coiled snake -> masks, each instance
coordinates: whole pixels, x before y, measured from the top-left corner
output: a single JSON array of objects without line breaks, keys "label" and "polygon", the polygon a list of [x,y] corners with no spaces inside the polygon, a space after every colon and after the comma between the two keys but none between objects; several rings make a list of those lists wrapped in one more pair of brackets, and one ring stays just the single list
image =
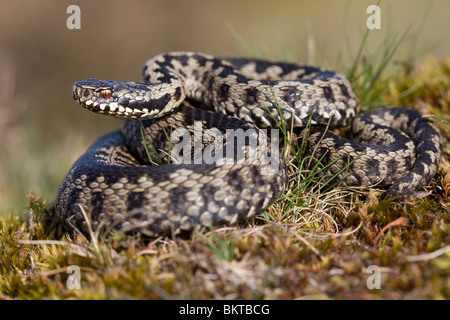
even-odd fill
[{"label": "coiled snake", "polygon": [[[52,208],[64,226],[87,231],[87,222],[79,208],[84,208],[95,228],[116,229],[149,237],[190,234],[198,226],[228,225],[244,221],[267,209],[282,193],[288,184],[285,160],[279,154],[280,129],[291,130],[308,139],[307,153],[323,165],[322,174],[331,176],[349,186],[388,186],[387,195],[401,197],[421,197],[427,194],[420,190],[436,173],[441,152],[441,139],[438,130],[416,111],[403,108],[380,109],[365,113],[356,118],[358,101],[347,79],[341,74],[319,68],[244,58],[222,59],[199,53],[177,52],[155,56],[145,63],[142,82],[122,82],[91,79],[73,84],[73,97],[81,106],[98,113],[125,119],[123,129],[100,138],[74,164],[62,182]],[[328,127],[340,127],[350,125],[352,140],[346,140],[327,130]],[[156,166],[148,163],[159,158],[173,162]],[[141,119],[147,133],[142,135],[139,123]],[[205,110],[204,105],[211,107],[213,111]],[[167,153],[176,154],[172,159]]]}]

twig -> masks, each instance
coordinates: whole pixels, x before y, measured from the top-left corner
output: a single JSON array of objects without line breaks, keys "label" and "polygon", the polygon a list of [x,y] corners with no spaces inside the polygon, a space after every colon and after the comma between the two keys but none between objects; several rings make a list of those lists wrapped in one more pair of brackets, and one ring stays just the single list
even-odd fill
[{"label": "twig", "polygon": [[408,256],[406,257],[406,261],[412,262],[419,261],[426,261],[434,259],[442,255],[450,252],[450,245],[446,246],[433,252],[419,255],[413,256]]},{"label": "twig", "polygon": [[377,243],[379,239],[383,236],[386,230],[392,227],[397,226],[406,226],[408,222],[408,219],[405,217],[401,217],[391,222],[384,227],[379,233],[374,240],[374,243]]}]

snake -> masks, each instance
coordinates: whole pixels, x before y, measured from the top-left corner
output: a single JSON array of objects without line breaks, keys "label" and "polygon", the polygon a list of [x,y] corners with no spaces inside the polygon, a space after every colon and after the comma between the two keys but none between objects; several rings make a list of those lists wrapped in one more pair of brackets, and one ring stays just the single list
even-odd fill
[{"label": "snake", "polygon": [[[317,169],[320,175],[345,186],[377,187],[386,189],[386,196],[400,199],[425,197],[430,193],[423,190],[437,172],[441,156],[442,138],[437,127],[418,111],[402,107],[379,108],[359,114],[360,103],[349,81],[343,74],[323,68],[252,58],[221,58],[197,52],[171,52],[153,56],[144,64],[141,82],[91,79],[75,82],[72,89],[73,98],[83,107],[93,112],[122,119],[122,129],[105,135],[92,144],[72,166],[60,185],[52,205],[52,212],[64,228],[86,233],[90,230],[118,231],[148,238],[190,236],[194,230],[242,223],[268,209],[289,186],[290,180],[286,157],[280,154],[286,136],[304,148],[309,167]],[[348,139],[337,135],[334,128],[349,128]]]}]

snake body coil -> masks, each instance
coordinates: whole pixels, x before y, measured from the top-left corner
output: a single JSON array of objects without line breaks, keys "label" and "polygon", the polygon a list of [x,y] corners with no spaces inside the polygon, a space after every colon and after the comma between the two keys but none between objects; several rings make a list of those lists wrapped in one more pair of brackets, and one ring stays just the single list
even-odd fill
[{"label": "snake body coil", "polygon": [[[356,118],[358,101],[347,79],[341,74],[318,68],[250,59],[219,59],[201,53],[177,52],[157,56],[146,62],[143,71],[143,82],[122,82],[91,79],[75,83],[73,87],[73,98],[84,107],[95,112],[125,119],[123,129],[100,138],[74,164],[60,186],[52,209],[66,227],[87,231],[87,224],[80,207],[88,214],[94,227],[132,232],[148,237],[190,234],[196,227],[233,224],[244,221],[267,209],[281,194],[288,185],[285,161],[278,154],[278,130],[281,126],[308,137],[308,153],[314,155],[313,165],[319,161],[326,167],[321,174],[333,176],[348,186],[389,186],[388,196],[406,197],[413,196],[420,197],[427,194],[418,190],[430,180],[436,172],[441,152],[440,133],[416,111],[402,108],[380,109],[365,113]],[[350,124],[352,140],[346,140],[328,131],[328,127],[346,126]],[[161,158],[178,164],[150,165]],[[178,152],[179,159],[166,157],[174,150]],[[146,133],[143,137],[139,123],[136,119],[141,119]],[[214,110],[205,110],[205,105]]]}]

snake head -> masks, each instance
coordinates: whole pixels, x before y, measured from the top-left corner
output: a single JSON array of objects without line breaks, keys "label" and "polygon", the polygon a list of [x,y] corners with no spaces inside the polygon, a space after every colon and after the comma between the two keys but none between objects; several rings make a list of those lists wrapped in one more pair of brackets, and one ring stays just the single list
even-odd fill
[{"label": "snake head", "polygon": [[170,100],[153,97],[152,90],[152,85],[143,83],[128,81],[121,82],[110,80],[89,79],[77,82],[73,85],[72,92],[73,98],[83,107],[94,112],[108,115],[124,119],[147,119],[161,116],[162,111]]}]

